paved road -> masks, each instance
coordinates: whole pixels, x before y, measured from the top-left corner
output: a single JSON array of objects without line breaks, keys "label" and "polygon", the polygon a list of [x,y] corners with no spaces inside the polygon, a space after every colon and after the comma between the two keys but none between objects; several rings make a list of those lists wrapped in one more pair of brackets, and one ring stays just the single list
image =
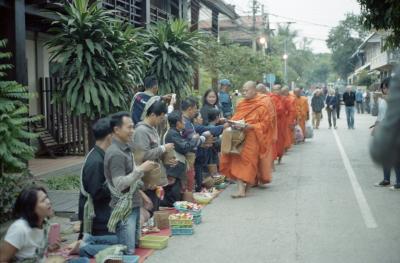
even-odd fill
[{"label": "paved road", "polygon": [[[155,253],[147,262],[151,263],[166,262],[183,263],[225,262],[229,263],[244,262],[258,263],[265,262],[344,263],[400,262],[400,191],[379,188],[372,186],[383,177],[380,168],[371,163],[368,151],[368,142],[370,138],[368,128],[374,121],[373,117],[366,115],[356,115],[356,130],[348,130],[344,118],[339,120],[337,136],[345,151],[341,154],[333,131],[328,129],[326,114],[321,128],[315,132],[315,138],[302,145],[295,146],[283,160],[283,164],[277,167],[273,182],[268,189],[252,189],[247,199],[232,200],[230,196],[234,189],[232,186],[204,210],[204,223],[196,227],[194,236],[171,238],[167,249]],[[345,164],[346,156],[350,162],[346,169]]]}]

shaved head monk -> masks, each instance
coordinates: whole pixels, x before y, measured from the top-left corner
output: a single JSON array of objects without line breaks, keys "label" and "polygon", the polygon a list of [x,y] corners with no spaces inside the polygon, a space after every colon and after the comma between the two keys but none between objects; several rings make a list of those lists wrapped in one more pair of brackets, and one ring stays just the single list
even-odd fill
[{"label": "shaved head monk", "polygon": [[268,92],[267,88],[264,84],[260,83],[258,84],[257,84],[256,88],[258,93],[261,94],[267,94]]},{"label": "shaved head monk", "polygon": [[309,118],[309,106],[307,98],[303,96],[301,96],[301,90],[300,88],[296,88],[294,89],[295,99],[296,119],[298,123],[302,130],[304,138],[305,138],[306,132],[305,127],[305,123]]},{"label": "shaved head monk", "polygon": [[235,121],[244,120],[247,125],[244,129],[245,135],[245,140],[243,144],[243,147],[239,154],[230,153],[221,155],[220,166],[221,173],[232,179],[237,180],[237,193],[231,196],[234,198],[245,197],[246,193],[246,186],[256,185],[258,183],[259,157],[265,155],[267,151],[268,139],[268,130],[269,126],[264,117],[269,114],[267,105],[265,104],[264,95],[257,94],[256,83],[253,81],[248,81],[243,86],[242,91],[244,98],[237,105],[236,111],[232,118]]},{"label": "shaved head monk", "polygon": [[270,96],[274,104],[277,116],[277,129],[278,137],[276,142],[274,146],[275,150],[274,155],[275,153],[274,159],[278,159],[278,163],[280,163],[284,153],[284,145],[285,135],[287,135],[283,132],[284,128],[285,110],[285,105],[283,99],[284,98],[280,95],[281,87],[280,85],[274,85],[271,93]]}]

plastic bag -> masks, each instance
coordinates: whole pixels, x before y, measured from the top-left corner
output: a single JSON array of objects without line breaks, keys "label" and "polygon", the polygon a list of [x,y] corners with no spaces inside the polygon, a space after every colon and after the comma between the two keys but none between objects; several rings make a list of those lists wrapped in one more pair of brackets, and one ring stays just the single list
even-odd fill
[{"label": "plastic bag", "polygon": [[306,124],[306,131],[305,138],[309,138],[308,139],[313,137],[313,129],[312,125],[310,121],[307,121]]},{"label": "plastic bag", "polygon": [[304,141],[304,137],[301,127],[298,125],[296,125],[295,128],[295,137],[296,143],[299,143]]}]

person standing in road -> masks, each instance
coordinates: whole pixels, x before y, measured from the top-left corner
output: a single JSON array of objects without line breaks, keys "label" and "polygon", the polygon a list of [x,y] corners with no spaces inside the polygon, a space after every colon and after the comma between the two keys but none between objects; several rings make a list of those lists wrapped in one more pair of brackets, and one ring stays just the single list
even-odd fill
[{"label": "person standing in road", "polygon": [[336,113],[337,119],[340,119],[341,102],[341,94],[339,93],[339,89],[337,88],[335,89],[336,103]]},{"label": "person standing in road", "polygon": [[[301,89],[299,88],[295,88],[294,90],[295,100],[294,102],[296,110],[296,121],[297,123],[301,128],[304,136],[306,134],[306,130],[305,125],[307,120],[309,120],[309,106],[307,97],[302,96],[301,93]],[[302,140],[305,141],[305,140],[306,139]]]},{"label": "person standing in road", "polygon": [[363,100],[363,93],[360,88],[358,88],[355,95],[356,96],[356,100],[357,112],[359,114],[361,113],[362,114],[364,113]]},{"label": "person standing in road", "polygon": [[314,130],[315,129],[319,129],[320,122],[322,114],[322,110],[324,107],[324,97],[320,89],[316,89],[318,90],[315,90],[314,94],[311,100],[311,105],[313,113],[312,120]]},{"label": "person standing in road", "polygon": [[[378,100],[378,107],[379,109],[377,119],[374,126],[373,125],[372,135],[376,134],[375,133],[375,130],[385,118],[387,109],[387,100],[389,89],[390,78],[386,78],[381,84],[381,90],[382,94]],[[384,177],[382,181],[376,184],[375,186],[382,187],[390,186],[391,185],[390,180],[390,178],[392,167],[391,165],[384,164],[383,167],[383,173]],[[400,165],[398,164],[393,167],[395,171],[396,177],[396,183],[394,186],[390,187],[395,190],[400,190]]]},{"label": "person standing in road", "polygon": [[220,81],[220,90],[218,94],[220,105],[220,109],[222,110],[223,116],[223,117],[228,119],[232,117],[233,113],[233,109],[231,95],[230,97],[229,91],[231,84],[229,80],[227,79],[223,79],[221,80]]},{"label": "person standing in road", "polygon": [[351,86],[346,87],[346,91],[343,95],[343,100],[345,105],[346,111],[347,125],[348,123],[348,129],[354,129],[354,109],[356,97],[354,92],[352,90]]},{"label": "person standing in road", "polygon": [[328,95],[325,102],[326,104],[326,108],[328,115],[329,129],[331,129],[332,125],[332,118],[333,120],[333,125],[335,129],[337,128],[336,123],[336,114],[337,100],[336,102],[337,97],[334,90],[332,89],[330,89],[328,93]]}]

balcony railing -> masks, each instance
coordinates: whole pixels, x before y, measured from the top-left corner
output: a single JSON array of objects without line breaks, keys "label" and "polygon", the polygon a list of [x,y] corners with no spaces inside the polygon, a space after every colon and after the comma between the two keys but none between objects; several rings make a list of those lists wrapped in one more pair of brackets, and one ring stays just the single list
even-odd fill
[{"label": "balcony railing", "polygon": [[158,8],[152,5],[150,7],[150,19],[152,23],[160,21],[166,21],[173,18],[173,16],[169,13],[164,10]]}]

